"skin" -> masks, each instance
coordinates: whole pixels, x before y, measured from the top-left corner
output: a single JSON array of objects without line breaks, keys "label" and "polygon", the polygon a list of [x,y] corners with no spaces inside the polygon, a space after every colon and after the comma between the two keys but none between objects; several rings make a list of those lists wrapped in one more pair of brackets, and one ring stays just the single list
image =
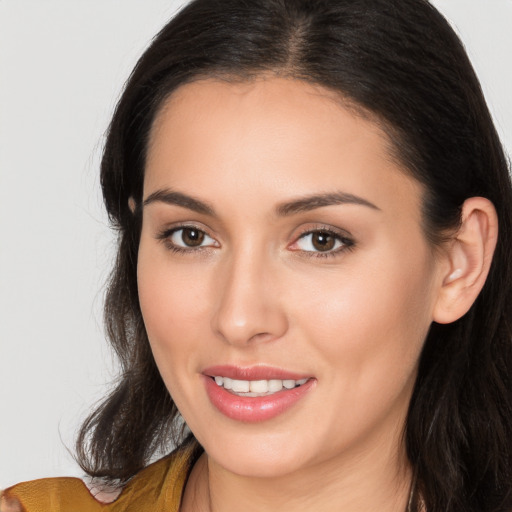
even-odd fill
[{"label": "skin", "polygon": [[[417,369],[418,358],[450,270],[450,259],[431,249],[423,233],[421,219],[422,187],[389,156],[387,136],[376,124],[346,108],[332,92],[295,80],[266,77],[246,84],[206,80],[188,84],[175,91],[157,116],[151,135],[144,184],[144,199],[159,191],[176,191],[209,204],[214,214],[156,200],[144,205],[138,265],[140,303],[153,354],[165,383],[189,427],[205,449],[187,484],[182,510],[262,511],[269,510],[397,511],[406,509],[411,477],[401,437]],[[268,365],[312,376],[316,381],[310,392],[289,410],[270,420],[249,425],[223,416],[208,399],[200,372],[215,364]],[[310,195],[341,192],[357,196],[373,204],[336,204],[282,215],[275,211],[281,205]],[[318,252],[311,243],[310,230],[329,230],[354,243],[351,247],[340,242],[332,253]],[[181,243],[182,223],[206,232],[204,244],[184,252],[172,251],[173,244]]]}]

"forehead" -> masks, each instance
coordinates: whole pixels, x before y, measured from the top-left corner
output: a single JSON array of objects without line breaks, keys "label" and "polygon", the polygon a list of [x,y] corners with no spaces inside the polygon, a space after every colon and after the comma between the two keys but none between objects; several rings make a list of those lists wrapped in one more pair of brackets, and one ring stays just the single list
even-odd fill
[{"label": "forehead", "polygon": [[[270,130],[269,134],[289,134],[297,137],[302,131],[323,126],[327,129],[336,125],[338,129],[331,135],[347,136],[350,131],[359,136],[364,132],[373,138],[378,139],[382,148],[389,146],[390,140],[369,112],[351,102],[340,94],[319,85],[292,78],[267,77],[263,76],[249,81],[231,81],[216,79],[205,79],[182,85],[169,96],[160,109],[155,118],[150,135],[150,150],[154,148],[154,143],[172,134],[174,138],[192,134],[197,137],[205,134],[206,126],[211,122],[217,123],[223,129],[221,135],[228,135],[229,128],[239,138],[248,134],[257,134],[259,129]],[[208,139],[214,141],[215,133],[209,133]],[[353,130],[357,124],[360,129],[357,134]],[[325,139],[325,133],[318,132],[320,137]],[[339,131],[344,123],[347,130]],[[201,131],[201,124],[205,129]]]},{"label": "forehead", "polygon": [[298,196],[313,192],[329,192],[336,189],[366,197],[371,202],[396,201],[401,196],[410,202],[412,191],[415,199],[413,207],[417,208],[421,192],[419,184],[405,172],[391,155],[389,138],[377,123],[346,106],[338,94],[324,88],[297,80],[280,78],[269,78],[246,82],[231,82],[209,79],[183,85],[169,97],[155,119],[150,138],[144,187],[145,196],[159,188],[193,187],[200,196],[223,192],[251,195],[262,191],[279,202],[284,194]]}]

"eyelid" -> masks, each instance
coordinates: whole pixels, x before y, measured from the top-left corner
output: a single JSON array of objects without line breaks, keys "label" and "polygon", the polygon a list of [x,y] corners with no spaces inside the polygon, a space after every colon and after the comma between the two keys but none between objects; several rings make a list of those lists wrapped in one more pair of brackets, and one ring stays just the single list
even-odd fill
[{"label": "eyelid", "polygon": [[[348,231],[329,225],[322,224],[305,227],[295,236],[292,243],[288,245],[288,249],[308,257],[321,257],[336,256],[343,252],[354,249],[355,245],[355,241],[352,235]],[[164,243],[167,248],[176,252],[189,253],[211,250],[213,248],[219,248],[222,246],[215,237],[211,234],[209,229],[201,223],[193,222],[179,222],[179,223],[165,227],[156,234],[155,238]],[[320,232],[327,233],[331,235],[341,242],[341,246],[325,251],[314,250],[310,251],[299,248],[293,248],[299,240],[309,235]],[[188,228],[200,231],[215,242],[214,244],[193,246],[182,246],[172,242],[171,238],[175,232]]]},{"label": "eyelid", "polygon": [[[294,241],[287,247],[296,252],[300,252],[308,257],[322,257],[335,256],[347,250],[353,250],[356,243],[352,235],[348,231],[328,225],[322,224],[302,229],[298,235],[294,237]],[[299,240],[307,236],[318,232],[329,233],[342,243],[340,247],[326,251],[308,251],[298,248],[294,249],[293,246],[297,244]]]},{"label": "eyelid", "polygon": [[[167,248],[176,252],[187,253],[207,250],[212,248],[216,248],[220,247],[220,243],[216,239],[209,231],[206,227],[194,222],[181,222],[174,225],[167,226],[156,233],[156,239],[164,243]],[[191,229],[200,231],[215,242],[215,244],[192,246],[188,247],[175,244],[171,241],[171,237],[179,230]]]}]

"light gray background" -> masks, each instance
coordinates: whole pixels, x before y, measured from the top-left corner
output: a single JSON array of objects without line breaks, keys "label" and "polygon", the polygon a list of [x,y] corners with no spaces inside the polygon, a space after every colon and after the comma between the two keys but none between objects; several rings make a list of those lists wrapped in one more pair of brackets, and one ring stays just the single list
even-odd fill
[{"label": "light gray background", "polygon": [[[101,312],[103,285],[110,268],[115,238],[109,230],[99,194],[98,167],[104,132],[125,78],[152,37],[185,0],[0,0],[0,488],[22,480],[61,475],[82,476],[66,447],[72,449],[75,431],[92,404],[104,395],[107,383],[115,376],[115,365],[103,340]],[[512,0],[438,0],[434,2],[452,22],[466,45],[480,78],[504,143],[510,153],[512,146]]]}]

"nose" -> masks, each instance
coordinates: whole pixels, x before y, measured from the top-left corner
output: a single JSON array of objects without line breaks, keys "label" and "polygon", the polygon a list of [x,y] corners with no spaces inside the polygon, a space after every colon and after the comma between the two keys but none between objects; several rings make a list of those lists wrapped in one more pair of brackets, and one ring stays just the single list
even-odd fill
[{"label": "nose", "polygon": [[288,322],[284,307],[279,292],[279,268],[272,268],[271,262],[253,255],[241,254],[237,257],[233,257],[219,270],[216,281],[216,305],[212,319],[212,330],[228,344],[241,347],[258,342],[271,341],[282,337],[288,328]]}]

